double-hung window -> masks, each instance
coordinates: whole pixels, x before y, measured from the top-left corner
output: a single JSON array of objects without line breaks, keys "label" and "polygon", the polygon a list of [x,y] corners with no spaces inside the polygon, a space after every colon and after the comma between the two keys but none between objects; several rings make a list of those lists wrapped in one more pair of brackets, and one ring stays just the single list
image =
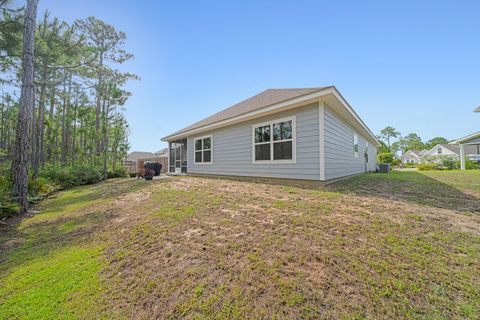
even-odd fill
[{"label": "double-hung window", "polygon": [[194,159],[195,164],[211,164],[212,162],[212,137],[210,136],[206,136],[204,137],[200,137],[195,139],[194,142],[195,152]]},{"label": "double-hung window", "polygon": [[266,123],[259,124],[253,126],[253,162],[295,162],[295,117],[284,119],[276,120]]},{"label": "double-hung window", "polygon": [[359,146],[358,141],[358,137],[357,133],[354,132],[353,135],[353,148],[354,158],[358,158]]}]

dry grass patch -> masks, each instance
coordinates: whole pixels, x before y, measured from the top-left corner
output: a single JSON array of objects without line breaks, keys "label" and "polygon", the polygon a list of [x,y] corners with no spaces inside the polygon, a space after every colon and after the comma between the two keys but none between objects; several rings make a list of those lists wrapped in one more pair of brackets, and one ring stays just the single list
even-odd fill
[{"label": "dry grass patch", "polygon": [[[453,209],[451,201],[432,205],[432,195],[426,192],[425,181],[401,176],[383,176],[392,186],[389,193],[373,189],[377,176],[367,175],[335,185],[328,190],[312,190],[248,182],[195,178],[177,178],[148,183],[129,180],[113,195],[102,199],[102,203],[84,204],[70,212],[61,211],[49,217],[56,228],[48,242],[67,238],[80,230],[95,230],[94,234],[80,233],[72,239],[83,246],[102,243],[101,254],[94,256],[100,267],[91,271],[97,274],[96,293],[89,296],[95,301],[90,317],[150,319],[245,319],[394,318],[478,318],[480,301],[480,218],[471,202],[456,200],[461,206]],[[475,188],[448,185],[469,197],[477,197]],[[11,244],[10,254],[20,253],[26,245],[20,242]],[[85,215],[85,222],[63,219]],[[0,294],[0,301],[10,302],[9,295]],[[404,196],[405,182],[414,187]],[[69,303],[76,302],[76,296],[69,294]],[[448,177],[440,183],[448,184]],[[13,267],[12,260],[5,265]]]}]

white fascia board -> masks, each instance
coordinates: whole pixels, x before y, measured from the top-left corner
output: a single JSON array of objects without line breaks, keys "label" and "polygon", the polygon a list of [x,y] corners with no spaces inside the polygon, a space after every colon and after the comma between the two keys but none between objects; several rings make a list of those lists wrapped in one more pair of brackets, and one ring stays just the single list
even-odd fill
[{"label": "white fascia board", "polygon": [[480,132],[477,132],[472,134],[456,140],[450,141],[449,144],[461,144],[466,141],[480,137]]},{"label": "white fascia board", "polygon": [[377,147],[381,145],[371,131],[359,117],[353,109],[341,95],[335,87],[328,87],[302,96],[285,101],[263,108],[234,117],[217,122],[180,133],[181,134],[167,136],[161,139],[163,141],[171,141],[192,135],[227,126],[268,115],[273,113],[291,109],[302,106],[308,103],[315,103],[320,97],[332,94],[337,98],[345,108],[364,129],[377,144]]}]

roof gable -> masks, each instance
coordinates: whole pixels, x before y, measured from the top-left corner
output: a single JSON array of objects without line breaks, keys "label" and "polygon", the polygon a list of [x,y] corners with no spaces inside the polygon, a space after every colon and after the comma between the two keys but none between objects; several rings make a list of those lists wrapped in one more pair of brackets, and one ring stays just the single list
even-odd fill
[{"label": "roof gable", "polygon": [[172,135],[176,135],[211,124],[250,112],[255,111],[268,106],[304,95],[310,93],[324,89],[329,87],[317,87],[315,88],[300,88],[278,89],[268,89],[260,93],[242,101],[193,124],[182,129],[172,134]]},{"label": "roof gable", "polygon": [[417,154],[421,157],[427,153],[429,151],[427,149],[423,149]]},{"label": "roof gable", "polygon": [[409,150],[402,155],[402,158],[409,157],[407,156],[411,155],[415,157],[420,158],[419,154],[417,154],[421,151],[419,150],[409,149],[411,150]]},{"label": "roof gable", "polygon": [[174,133],[162,138],[163,141],[171,141],[217,129],[278,112],[303,106],[313,103],[326,103],[356,130],[376,145],[379,146],[379,142],[375,136],[334,86],[323,87],[292,89],[268,89],[252,97],[230,107]]}]

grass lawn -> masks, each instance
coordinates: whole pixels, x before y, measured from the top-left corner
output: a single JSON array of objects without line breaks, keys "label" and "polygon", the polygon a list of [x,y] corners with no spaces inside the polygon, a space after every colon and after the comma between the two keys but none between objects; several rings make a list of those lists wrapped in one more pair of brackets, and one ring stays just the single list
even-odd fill
[{"label": "grass lawn", "polygon": [[155,318],[170,319],[308,319],[329,318],[352,319],[363,318],[480,319],[480,171],[457,172],[396,172],[389,174],[367,174],[336,183],[325,190],[313,190],[246,182],[186,177],[148,182],[131,179],[119,179],[65,191],[42,203],[32,217],[10,221],[11,226],[0,227],[0,319],[151,319]]}]

